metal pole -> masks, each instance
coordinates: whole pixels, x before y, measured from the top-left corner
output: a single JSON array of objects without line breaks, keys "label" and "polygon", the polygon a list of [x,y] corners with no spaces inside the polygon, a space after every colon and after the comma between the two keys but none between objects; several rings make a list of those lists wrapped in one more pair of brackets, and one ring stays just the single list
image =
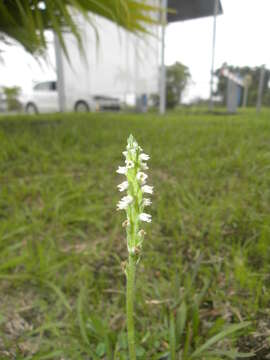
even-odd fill
[{"label": "metal pole", "polygon": [[244,86],[244,91],[243,102],[242,107],[245,108],[247,107],[248,91],[248,85],[246,82]]},{"label": "metal pole", "polygon": [[214,7],[214,16],[213,31],[212,50],[212,58],[211,71],[210,90],[210,95],[209,110],[213,110],[214,106],[213,98],[213,94],[214,76],[215,59],[216,41],[216,29],[217,17],[219,6],[219,0],[215,0]]},{"label": "metal pole", "polygon": [[64,80],[63,59],[63,53],[61,48],[59,39],[56,33],[54,33],[54,41],[55,49],[56,63],[57,83],[58,98],[59,106],[59,110],[63,113],[66,109],[66,104],[65,87]]},{"label": "metal pole", "polygon": [[244,91],[243,102],[242,107],[245,108],[247,107],[248,97],[249,88],[252,82],[252,78],[250,74],[247,74],[244,78]]},{"label": "metal pole", "polygon": [[257,114],[261,111],[262,101],[263,89],[265,73],[265,67],[264,64],[261,68],[259,84],[258,92],[257,105],[256,109],[257,113]]},{"label": "metal pole", "polygon": [[161,115],[164,115],[166,111],[166,76],[165,55],[165,40],[167,21],[167,12],[168,0],[162,0],[162,6],[163,10],[161,16],[162,29],[161,38],[161,59],[160,80],[160,108],[159,110]]},{"label": "metal pole", "polygon": [[135,95],[136,111],[140,111],[140,88],[139,84],[140,70],[140,65],[139,50],[140,42],[138,36],[135,36],[135,55],[134,70],[135,88]]},{"label": "metal pole", "polygon": [[126,74],[125,72],[126,80],[126,88],[124,97],[125,107],[127,107],[127,102],[129,90],[129,76],[130,72],[129,65],[129,49],[130,51],[129,44],[130,40],[128,31],[127,33],[126,31],[126,42],[125,46],[126,52],[126,65],[125,63],[126,70],[125,68]]}]

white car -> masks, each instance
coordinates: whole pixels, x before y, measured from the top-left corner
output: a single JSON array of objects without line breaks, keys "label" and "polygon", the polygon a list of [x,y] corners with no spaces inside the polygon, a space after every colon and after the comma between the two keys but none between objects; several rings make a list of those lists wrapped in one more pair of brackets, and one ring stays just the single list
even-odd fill
[{"label": "white car", "polygon": [[[25,111],[30,114],[33,114],[49,112],[60,112],[59,103],[59,97],[57,89],[57,81],[47,81],[38,83],[34,86],[31,93],[20,98],[24,106]],[[81,112],[96,111],[98,106],[91,96],[87,95],[83,95],[69,94],[67,104],[67,111],[74,111]]]},{"label": "white car", "polygon": [[102,110],[107,111],[105,110],[114,111],[119,111],[123,108],[122,107],[120,100],[118,98],[114,98],[109,96],[99,95],[94,95],[93,98],[96,104],[97,110]]}]

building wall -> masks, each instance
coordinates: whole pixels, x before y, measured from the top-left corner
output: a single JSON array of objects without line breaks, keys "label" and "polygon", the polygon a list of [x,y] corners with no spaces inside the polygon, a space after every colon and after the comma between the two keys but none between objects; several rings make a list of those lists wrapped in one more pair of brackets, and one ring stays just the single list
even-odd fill
[{"label": "building wall", "polygon": [[97,37],[93,28],[87,21],[78,15],[76,18],[81,29],[83,41],[83,46],[85,50],[84,55],[78,48],[77,42],[71,34],[66,34],[65,37],[70,61],[66,59],[62,50],[57,49],[61,56],[62,70],[62,75],[58,70],[58,77],[64,76],[63,81],[58,81],[64,88],[66,106],[70,107],[75,98],[96,95],[105,95],[119,98],[130,103],[135,102],[135,97],[144,93],[149,94],[158,92],[159,64],[159,51],[158,28],[153,26],[151,29],[153,36],[146,36],[139,38],[121,29],[111,22],[103,18],[96,16],[91,19],[94,23],[98,31],[99,36]]}]

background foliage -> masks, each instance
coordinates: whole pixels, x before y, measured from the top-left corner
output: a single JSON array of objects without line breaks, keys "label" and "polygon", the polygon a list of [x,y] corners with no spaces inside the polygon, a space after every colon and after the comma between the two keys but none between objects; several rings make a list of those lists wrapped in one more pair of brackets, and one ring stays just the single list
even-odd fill
[{"label": "background foliage", "polygon": [[7,105],[7,110],[10,111],[20,111],[22,108],[22,106],[19,100],[19,96],[21,92],[21,88],[16,86],[12,87],[3,87],[3,91],[6,97]]},{"label": "background foliage", "polygon": [[179,62],[176,62],[175,64],[166,67],[167,75],[166,81],[167,91],[167,107],[169,108],[173,108],[181,103],[181,97],[184,90],[185,89],[189,79],[190,79],[190,75],[188,67]]},{"label": "background foliage", "polygon": [[[181,98],[184,91],[191,77],[188,67],[183,64],[177,61],[176,63],[166,67],[166,103],[168,109],[174,109],[177,105],[181,104]],[[151,94],[151,102],[157,107],[159,104],[159,94]]]}]

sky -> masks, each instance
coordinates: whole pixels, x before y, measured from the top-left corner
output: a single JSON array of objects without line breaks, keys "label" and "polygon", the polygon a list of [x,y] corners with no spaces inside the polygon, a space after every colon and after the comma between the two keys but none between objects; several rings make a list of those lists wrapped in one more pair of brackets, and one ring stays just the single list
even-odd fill
[{"label": "sky", "polygon": [[[260,66],[265,63],[270,69],[270,47],[268,47],[270,30],[270,0],[221,0],[223,8],[223,15],[219,16],[217,20],[215,63],[215,69],[219,68],[225,62],[231,65],[246,66]],[[187,89],[186,98],[205,97],[209,96],[210,90],[210,84],[213,29],[213,18],[204,18],[195,20],[172,24],[168,26],[166,39],[167,43],[166,52],[166,63],[171,64],[178,60],[189,67],[192,77],[192,85]]]},{"label": "sky", "polygon": [[[270,29],[269,15],[270,11],[270,0],[221,0],[224,14],[218,17],[217,22],[215,65],[215,70],[225,62],[231,65],[247,66],[259,66],[263,64],[270,68],[270,47],[268,48]],[[170,65],[178,60],[189,67],[192,79],[185,93],[185,100],[188,101],[197,97],[208,98],[210,90],[210,75],[212,51],[213,23],[213,18],[206,18],[171,24],[167,27],[166,38],[166,64]],[[51,60],[49,65],[39,64],[19,46],[7,46],[3,55],[4,64],[0,64],[0,86],[10,86],[17,85],[28,91],[32,86],[34,81],[43,81],[55,78],[55,64],[53,50],[49,51]]]}]

